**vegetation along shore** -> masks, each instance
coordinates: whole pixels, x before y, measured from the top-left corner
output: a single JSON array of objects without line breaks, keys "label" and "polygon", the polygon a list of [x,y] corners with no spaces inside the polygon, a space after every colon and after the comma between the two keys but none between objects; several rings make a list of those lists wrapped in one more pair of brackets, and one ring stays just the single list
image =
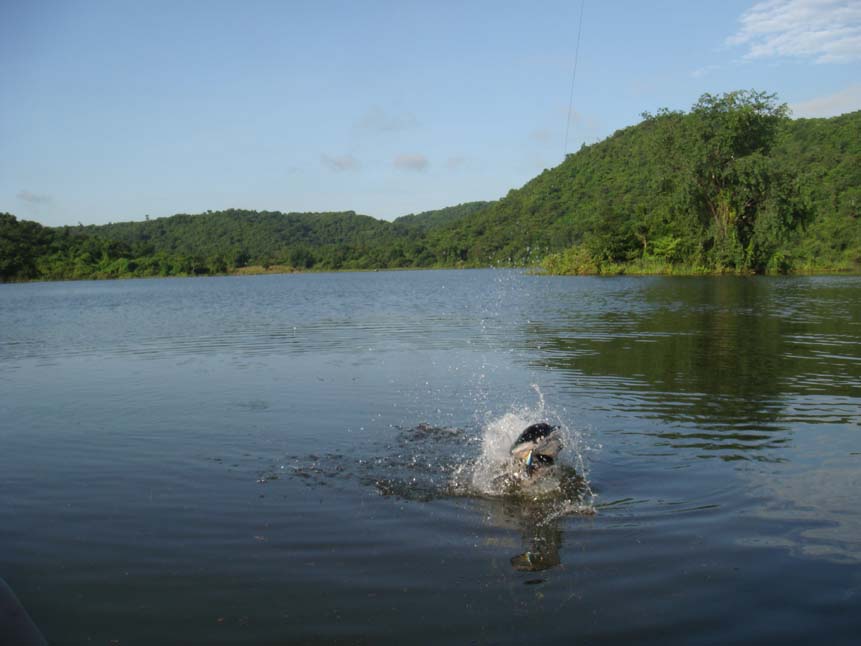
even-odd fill
[{"label": "vegetation along shore", "polygon": [[260,212],[235,209],[111,224],[52,228],[0,213],[0,281],[48,280],[438,267],[528,266],[554,274],[665,274],[858,272],[861,268],[861,111],[825,119],[791,119],[786,106],[773,95],[755,91],[739,91],[718,95],[705,95],[687,112],[661,110],[595,144],[586,146],[498,201],[469,203],[385,221],[353,212],[321,213]]}]

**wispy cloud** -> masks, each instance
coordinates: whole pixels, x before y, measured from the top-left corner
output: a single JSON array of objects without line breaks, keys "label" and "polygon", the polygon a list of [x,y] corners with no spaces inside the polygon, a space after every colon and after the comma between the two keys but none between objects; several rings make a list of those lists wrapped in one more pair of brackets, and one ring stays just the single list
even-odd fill
[{"label": "wispy cloud", "polygon": [[758,3],[741,15],[739,31],[727,39],[727,45],[747,47],[744,58],[749,59],[785,57],[810,58],[819,63],[843,63],[861,59],[861,3],[856,0],[768,0]]},{"label": "wispy cloud", "polygon": [[721,69],[719,65],[710,64],[696,69],[691,72],[691,78],[701,78],[705,77],[709,75],[716,70]]},{"label": "wispy cloud", "polygon": [[424,155],[418,154],[404,154],[396,156],[393,163],[395,169],[420,172],[427,170],[430,164],[429,160]]},{"label": "wispy cloud", "polygon": [[351,154],[335,156],[330,156],[326,154],[321,154],[320,158],[321,162],[325,167],[334,172],[357,171],[361,166],[360,162]]},{"label": "wispy cloud", "polygon": [[819,97],[790,105],[794,116],[807,118],[820,117],[829,117],[861,109],[861,85],[855,85],[830,95]]},{"label": "wispy cloud", "polygon": [[52,203],[53,198],[49,195],[35,193],[25,189],[21,189],[17,194],[16,197],[25,202],[35,205]]},{"label": "wispy cloud", "polygon": [[529,134],[529,138],[534,141],[538,143],[545,144],[551,141],[553,137],[554,133],[548,128],[537,128],[532,130]]},{"label": "wispy cloud", "polygon": [[463,156],[451,156],[446,160],[445,165],[447,169],[453,171],[461,169],[467,163],[467,159]]},{"label": "wispy cloud", "polygon": [[355,122],[354,127],[360,130],[378,133],[384,133],[397,132],[412,129],[419,125],[416,117],[412,113],[396,114],[388,112],[377,106],[373,106]]}]

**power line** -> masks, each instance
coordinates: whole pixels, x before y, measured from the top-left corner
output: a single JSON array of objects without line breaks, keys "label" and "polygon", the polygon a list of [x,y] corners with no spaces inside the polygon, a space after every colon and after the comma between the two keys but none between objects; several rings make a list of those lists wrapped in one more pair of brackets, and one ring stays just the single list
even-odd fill
[{"label": "power line", "polygon": [[585,0],[581,0],[580,12],[579,16],[577,38],[576,43],[571,85],[570,93],[568,114],[566,124],[564,145],[563,154],[563,161],[567,156],[570,125],[573,111],[574,99],[574,93],[577,65],[579,58],[579,51],[581,36],[583,12]]}]

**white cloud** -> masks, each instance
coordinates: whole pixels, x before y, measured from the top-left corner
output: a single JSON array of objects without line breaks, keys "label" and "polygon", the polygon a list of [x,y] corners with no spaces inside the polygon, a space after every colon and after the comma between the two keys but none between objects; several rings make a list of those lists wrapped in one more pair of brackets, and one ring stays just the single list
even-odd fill
[{"label": "white cloud", "polygon": [[551,142],[554,134],[550,129],[546,128],[534,128],[529,134],[529,138],[533,141],[541,144],[545,144]]},{"label": "white cloud", "polygon": [[467,162],[467,159],[463,156],[458,155],[449,157],[446,161],[446,168],[453,171],[461,169]]},{"label": "white cloud", "polygon": [[396,114],[388,113],[378,106],[374,106],[367,111],[363,116],[358,119],[355,124],[356,129],[380,133],[397,132],[414,128],[418,126],[418,122],[415,116],[411,113],[401,114]]},{"label": "white cloud", "polygon": [[739,31],[726,40],[729,45],[747,47],[745,59],[785,57],[811,58],[818,63],[843,63],[861,59],[861,3],[856,0],[769,0],[758,3],[742,14],[739,20],[741,24]]},{"label": "white cloud", "polygon": [[429,160],[424,155],[418,154],[403,154],[397,156],[393,162],[394,167],[401,170],[418,171],[425,171],[429,166]]},{"label": "white cloud", "polygon": [[709,75],[716,70],[720,69],[720,66],[712,64],[695,69],[691,73],[691,78],[702,78]]},{"label": "white cloud", "polygon": [[53,201],[50,195],[34,193],[26,189],[22,189],[17,193],[16,197],[21,200],[34,205],[41,204],[47,204]]},{"label": "white cloud", "polygon": [[830,95],[824,96],[793,104],[790,106],[795,117],[811,118],[816,117],[829,117],[861,109],[861,85],[855,85]]},{"label": "white cloud", "polygon": [[359,169],[361,165],[360,163],[353,155],[349,154],[337,156],[330,156],[325,154],[321,154],[320,159],[322,164],[330,170],[337,172],[350,171],[355,171]]}]

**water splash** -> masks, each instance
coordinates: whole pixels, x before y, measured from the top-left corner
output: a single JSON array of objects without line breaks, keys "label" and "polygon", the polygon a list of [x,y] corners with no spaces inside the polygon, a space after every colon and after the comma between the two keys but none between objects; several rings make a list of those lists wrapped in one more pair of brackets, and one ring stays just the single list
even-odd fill
[{"label": "water splash", "polygon": [[[486,423],[482,430],[480,454],[474,459],[461,464],[455,474],[454,488],[461,493],[490,497],[509,496],[520,496],[534,499],[546,497],[569,498],[570,502],[582,503],[577,507],[591,508],[594,496],[588,484],[584,444],[580,433],[571,428],[562,418],[547,408],[544,396],[538,385],[532,385],[538,397],[537,406],[516,409]],[[538,422],[547,422],[557,427],[562,436],[563,449],[555,465],[546,470],[543,476],[532,481],[525,481],[517,475],[522,466],[514,463],[510,451],[512,445],[525,428]],[[569,496],[577,497],[575,502]]]},{"label": "water splash", "polygon": [[[535,521],[547,522],[569,514],[594,513],[594,494],[590,488],[584,455],[586,451],[582,436],[546,405],[545,398],[539,387],[533,385],[538,398],[536,405],[516,408],[473,429],[420,424],[409,428],[398,428],[394,437],[372,448],[371,455],[358,458],[341,455],[315,456],[311,459],[289,459],[286,473],[304,479],[309,486],[329,486],[335,481],[352,479],[374,488],[382,495],[418,501],[455,497],[486,499],[504,499],[513,504],[542,504]],[[563,449],[554,465],[542,468],[542,476],[525,480],[519,476],[523,466],[513,460],[509,448],[527,425],[545,421],[558,427],[562,437]],[[534,507],[529,514],[536,516]]]},{"label": "water splash", "polygon": [[[259,473],[258,482],[265,486],[283,474],[300,479],[309,487],[338,487],[350,482],[358,482],[383,496],[418,502],[455,498],[465,499],[492,526],[520,533],[521,551],[510,558],[512,569],[524,572],[540,572],[560,565],[563,536],[562,522],[565,517],[594,515],[594,497],[587,475],[585,454],[587,449],[581,434],[547,406],[540,388],[533,386],[538,398],[535,405],[516,408],[475,427],[463,428],[423,424],[399,429],[386,440],[369,446],[370,453],[362,457],[332,454],[286,457],[280,466]],[[542,467],[539,475],[528,479],[512,477],[515,469],[522,474],[522,466],[511,457],[511,445],[525,428],[537,422],[546,422],[558,427],[562,437],[563,448],[553,465]]]}]

